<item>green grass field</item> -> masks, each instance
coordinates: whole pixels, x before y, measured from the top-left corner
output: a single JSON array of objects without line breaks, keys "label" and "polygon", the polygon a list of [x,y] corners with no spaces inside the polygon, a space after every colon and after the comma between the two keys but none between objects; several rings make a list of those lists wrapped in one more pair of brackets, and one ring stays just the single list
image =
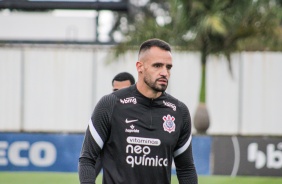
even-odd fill
[{"label": "green grass field", "polygon": [[[77,173],[50,173],[42,172],[44,173],[38,172],[0,172],[0,183],[3,184],[75,184],[79,183],[78,177]],[[199,176],[199,184],[282,184],[282,177],[239,177],[217,176]],[[173,176],[172,180],[172,184],[178,184],[176,176]],[[97,179],[96,183],[101,184],[101,174]]]}]

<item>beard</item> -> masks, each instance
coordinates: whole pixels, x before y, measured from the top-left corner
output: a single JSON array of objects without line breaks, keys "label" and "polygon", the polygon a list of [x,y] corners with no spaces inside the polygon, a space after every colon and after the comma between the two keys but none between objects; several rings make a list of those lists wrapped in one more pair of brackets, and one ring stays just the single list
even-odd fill
[{"label": "beard", "polygon": [[159,78],[154,81],[153,81],[149,78],[145,76],[144,78],[144,82],[152,89],[157,92],[164,92],[166,89],[168,84],[168,80],[165,78],[167,80],[167,84],[166,85],[162,84],[164,85],[159,85],[158,86],[157,81],[162,78]]}]

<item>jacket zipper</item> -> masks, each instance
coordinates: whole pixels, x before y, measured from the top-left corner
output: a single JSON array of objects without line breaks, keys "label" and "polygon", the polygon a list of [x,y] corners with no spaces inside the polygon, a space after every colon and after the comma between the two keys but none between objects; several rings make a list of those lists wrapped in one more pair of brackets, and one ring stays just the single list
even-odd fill
[{"label": "jacket zipper", "polygon": [[152,116],[152,108],[153,100],[155,99],[151,99],[150,104],[150,127],[151,129],[153,125]]}]

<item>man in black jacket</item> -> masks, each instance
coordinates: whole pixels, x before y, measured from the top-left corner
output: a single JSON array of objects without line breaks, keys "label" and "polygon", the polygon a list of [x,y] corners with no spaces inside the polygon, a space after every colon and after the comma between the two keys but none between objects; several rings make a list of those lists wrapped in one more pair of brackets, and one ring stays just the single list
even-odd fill
[{"label": "man in black jacket", "polygon": [[[117,91],[117,90],[125,88],[130,86],[131,85],[135,84],[135,80],[133,76],[130,73],[126,72],[121,72],[114,76],[113,80],[112,78],[112,83],[113,91]],[[99,156],[96,161],[95,168],[96,178],[100,172],[102,168],[101,158]]]},{"label": "man in black jacket", "polygon": [[170,45],[163,41],[158,39],[151,39],[144,42],[140,47],[136,67],[138,74],[138,80],[136,84],[104,96],[97,104],[91,117],[85,136],[79,161],[79,174],[80,182],[86,184],[95,183],[95,166],[98,155],[100,155],[103,163],[103,184],[171,184],[171,164],[174,159],[179,184],[198,184],[197,175],[193,160],[191,140],[192,142],[191,121],[189,111],[185,104],[165,92],[169,79],[172,66],[172,58]]}]

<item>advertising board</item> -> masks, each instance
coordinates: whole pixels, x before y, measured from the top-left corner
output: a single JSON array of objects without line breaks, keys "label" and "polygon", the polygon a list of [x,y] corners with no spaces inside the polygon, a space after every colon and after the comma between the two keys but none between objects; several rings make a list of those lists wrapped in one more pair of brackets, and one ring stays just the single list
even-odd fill
[{"label": "advertising board", "polygon": [[245,137],[239,136],[241,137],[233,136],[234,137],[226,136],[213,136],[212,152],[213,168],[212,167],[213,173],[211,174],[220,175],[230,175],[234,176],[239,175],[271,176],[281,176],[282,170],[282,137],[267,137],[259,136]]}]

